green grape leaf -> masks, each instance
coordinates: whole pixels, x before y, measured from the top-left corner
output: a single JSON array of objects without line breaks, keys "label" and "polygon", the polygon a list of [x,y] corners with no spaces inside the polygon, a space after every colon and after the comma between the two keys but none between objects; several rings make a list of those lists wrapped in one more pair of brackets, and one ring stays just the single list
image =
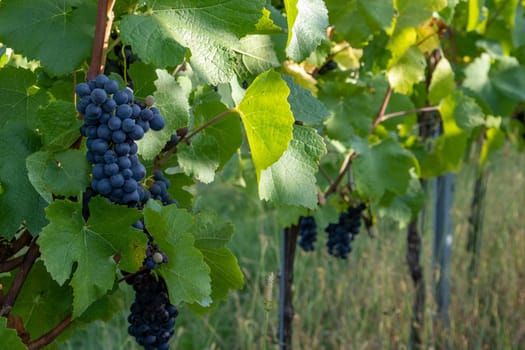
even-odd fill
[{"label": "green grape leaf", "polygon": [[47,100],[45,92],[41,90],[37,91],[30,89],[36,82],[36,75],[28,70],[10,67],[7,67],[0,70],[0,109],[2,112],[0,115],[0,129],[8,122],[18,121],[27,123],[31,127],[35,126],[38,118],[36,112],[40,105],[45,105]]},{"label": "green grape leaf", "polygon": [[286,11],[287,9],[288,29],[288,37],[286,49],[286,54],[295,61],[300,62],[307,58],[326,38],[326,29],[328,26],[328,12],[323,1],[319,0],[284,0]]},{"label": "green grape leaf", "polygon": [[425,78],[426,59],[421,51],[416,46],[411,46],[388,70],[387,74],[389,82],[395,92],[398,92],[404,94],[410,94],[412,90],[412,86]]},{"label": "green grape leaf", "polygon": [[198,214],[195,218],[196,226],[194,230],[195,240],[195,247],[201,251],[204,257],[205,262],[210,268],[210,275],[212,282],[212,289],[211,298],[213,303],[209,307],[205,308],[197,304],[190,305],[191,309],[195,312],[202,314],[217,306],[219,302],[227,299],[228,292],[233,289],[237,290],[242,288],[244,282],[243,275],[241,271],[236,258],[229,249],[225,246],[230,240],[233,233],[233,225],[222,220],[217,214],[209,212]]},{"label": "green grape leaf", "polygon": [[439,108],[443,121],[444,132],[448,134],[456,134],[461,132],[460,129],[469,131],[474,128],[485,124],[485,117],[483,112],[479,106],[478,106],[473,98],[465,95],[462,91],[455,91],[446,98],[443,101]]},{"label": "green grape leaf", "polygon": [[0,339],[2,339],[2,344],[6,349],[13,350],[26,350],[27,348],[17,334],[17,331],[14,329],[7,328],[7,318],[2,317],[0,320]]},{"label": "green grape leaf", "polygon": [[89,180],[90,166],[86,159],[84,152],[77,150],[67,150],[54,154],[43,151],[35,152],[26,159],[26,163],[29,179],[39,194],[49,203],[52,201],[52,194],[67,196],[78,196],[89,185]]},{"label": "green grape leaf", "polygon": [[437,12],[446,7],[447,5],[447,0],[396,0],[395,2],[397,13],[397,19],[395,23],[395,31],[398,32],[405,28],[416,27],[432,17],[433,12]]},{"label": "green grape leaf", "polygon": [[331,138],[342,141],[348,141],[355,135],[366,137],[370,132],[373,120],[378,113],[378,109],[386,93],[387,85],[383,79],[376,78],[368,83],[366,86],[355,84],[348,84],[340,82],[332,82],[323,84],[319,92],[319,98],[328,108],[332,115],[326,122],[326,127],[327,135]]},{"label": "green grape leaf", "polygon": [[426,178],[441,175],[447,172],[454,171],[459,171],[463,162],[464,154],[467,144],[468,139],[474,128],[485,124],[485,117],[481,109],[472,98],[467,96],[461,90],[456,90],[444,99],[439,109],[443,122],[443,133],[435,140],[431,151],[423,154],[419,155],[422,171],[422,177]]},{"label": "green grape leaf", "polygon": [[[76,69],[90,55],[95,28],[96,14],[96,5],[95,1],[79,0],[43,0],[39,1],[27,0],[5,0],[0,3],[0,41],[31,59],[39,60],[46,71],[53,75],[63,75]],[[67,47],[67,54],[63,51]]]},{"label": "green grape leaf", "polygon": [[177,153],[178,162],[187,175],[194,176],[200,181],[204,183],[209,183],[213,181],[215,173],[219,166],[219,150],[215,137],[211,136],[202,137],[201,134],[191,139],[191,146],[183,143],[178,146]]},{"label": "green grape leaf", "polygon": [[189,114],[189,108],[188,99],[189,93],[175,81],[174,77],[164,70],[157,69],[156,72],[158,79],[154,83],[156,87],[156,91],[153,95],[155,99],[155,105],[160,111],[166,122],[165,128],[160,131],[151,131],[145,134],[144,138],[138,142],[139,152],[145,160],[152,160],[163,148],[170,139],[172,134],[175,134],[177,129],[187,126]]},{"label": "green grape leaf", "polygon": [[57,324],[65,318],[70,312],[73,301],[73,293],[71,287],[67,286],[61,286],[55,281],[51,277],[41,261],[37,261],[31,270],[24,284],[13,308],[10,314],[19,316],[23,319],[25,328],[35,339],[49,331]]},{"label": "green grape leaf", "polygon": [[423,206],[425,201],[425,196],[421,186],[420,180],[413,170],[412,172],[408,189],[404,195],[397,195],[391,192],[387,191],[381,200],[378,206],[374,205],[372,206],[373,210],[377,208],[380,217],[388,217],[398,222],[400,228],[405,227],[414,219],[415,219]]},{"label": "green grape leaf", "polygon": [[[127,271],[137,271],[142,264],[145,255],[146,237],[140,230],[134,229],[131,225],[141,218],[138,210],[112,204],[104,198],[95,197],[90,200],[90,217],[86,223],[82,218],[82,204],[66,201],[55,201],[45,210],[50,224],[43,229],[39,239],[40,248],[45,266],[53,278],[61,285],[73,275],[69,283],[73,288],[74,293],[73,310],[73,318],[78,317],[95,301],[101,298],[112,288],[117,272],[117,264],[114,260],[115,254],[119,253],[120,258],[119,267]],[[75,265],[76,269],[72,271]]]},{"label": "green grape leaf", "polygon": [[[177,155],[179,163],[187,175],[193,175],[202,182],[207,183],[213,181],[216,170],[224,165],[228,161],[241,145],[242,141],[242,131],[237,116],[228,115],[211,124],[191,139],[191,145],[183,143],[178,146]],[[218,101],[203,102],[194,108],[194,122],[196,126],[201,125],[209,121],[214,117],[227,111],[227,107]]]},{"label": "green grape leaf", "polygon": [[137,61],[130,65],[128,72],[130,77],[133,81],[134,93],[135,98],[143,100],[149,95],[153,95],[156,89],[154,82],[157,80],[157,75],[154,67],[146,64],[140,61]]},{"label": "green grape leaf", "polygon": [[13,237],[21,224],[25,223],[30,232],[37,234],[46,223],[44,210],[46,203],[34,189],[28,178],[25,161],[26,157],[35,152],[40,146],[40,142],[39,138],[35,133],[19,123],[9,123],[0,128],[0,183],[2,184],[3,192],[0,196],[0,234],[8,239]]},{"label": "green grape leaf", "polygon": [[352,163],[351,168],[357,191],[374,201],[379,201],[386,191],[401,195],[405,194],[410,184],[410,169],[418,167],[415,157],[408,151],[402,148],[399,143],[391,139],[386,139],[381,142],[367,149],[356,158]]},{"label": "green grape leaf", "polygon": [[168,258],[168,263],[159,265],[156,270],[164,279],[168,287],[171,303],[177,305],[183,302],[190,303],[197,303],[205,307],[210,305],[211,301],[210,297],[211,289],[210,269],[204,260],[204,256],[195,246],[195,238],[191,233],[194,224],[192,216],[185,209],[179,209],[174,205],[160,206],[155,202],[150,200],[147,204],[144,216],[147,230],[155,237],[155,241]]},{"label": "green grape leaf", "polygon": [[153,66],[164,68],[167,67],[173,67],[181,63],[186,53],[187,49],[178,42],[177,36],[171,28],[166,19],[154,13],[147,15],[139,15],[133,14],[124,16],[121,22],[120,28],[122,40],[124,43],[132,46],[134,53],[140,57],[142,61]]},{"label": "green grape leaf", "polygon": [[236,65],[234,48],[238,48],[239,39],[256,30],[256,26],[263,15],[264,0],[247,1],[239,0],[226,0],[219,3],[212,0],[183,0],[176,3],[169,1],[147,1],[152,8],[148,15],[128,15],[123,17],[120,29],[123,41],[131,45],[136,53],[145,63],[149,63],[162,68],[175,66],[181,63],[186,53],[186,47],[191,50],[190,62],[193,69],[213,84],[230,81],[234,75]]},{"label": "green grape leaf", "polygon": [[330,24],[334,25],[337,29],[336,33],[348,39],[350,44],[354,47],[360,47],[367,43],[371,36],[379,32],[388,30],[391,26],[394,15],[394,9],[392,1],[376,0],[351,0],[348,2],[342,2],[338,0],[327,0],[326,5],[328,8],[330,20]]},{"label": "green grape leaf", "polygon": [[178,173],[172,174],[169,173],[166,175],[171,182],[171,186],[168,188],[171,198],[175,199],[179,204],[180,208],[191,208],[192,204],[193,196],[186,188],[191,186],[195,184],[194,179],[182,173]]},{"label": "green grape leaf", "polygon": [[258,76],[248,88],[244,97],[237,108],[243,122],[251,152],[257,175],[259,177],[262,170],[267,168],[272,164],[277,161],[288,147],[288,144],[292,138],[294,119],[287,99],[290,91],[285,82],[277,72],[269,71]]},{"label": "green grape leaf", "polygon": [[[491,57],[485,53],[473,61],[465,70],[465,79],[463,82],[463,86],[473,92],[474,92],[479,104],[490,109],[491,112],[497,115],[508,115],[512,113],[516,102],[523,100],[524,94],[519,89],[525,85],[525,77],[522,68],[518,66],[518,62],[512,58],[501,58],[493,64]],[[509,78],[509,82],[504,80]]]},{"label": "green grape leaf", "polygon": [[320,125],[330,114],[326,107],[318,99],[314,97],[310,91],[297,84],[290,76],[282,75],[283,79],[285,80],[290,91],[290,93],[287,99],[290,105],[295,120],[301,121],[307,125]]},{"label": "green grape leaf", "polygon": [[80,127],[83,121],[76,119],[76,111],[73,103],[59,100],[50,102],[47,106],[39,108],[37,112],[39,117],[37,124],[38,129],[41,136],[44,147],[49,150],[56,151],[68,149],[80,136]]},{"label": "green grape leaf", "polygon": [[454,73],[450,64],[448,60],[443,56],[439,61],[434,70],[432,74],[431,82],[429,88],[429,92],[428,96],[429,102],[433,104],[437,104],[454,90],[455,86]]},{"label": "green grape leaf", "polygon": [[269,69],[280,66],[280,62],[275,51],[274,44],[270,35],[252,34],[253,35],[248,35],[240,39],[238,48],[232,49],[239,55],[244,67],[249,75],[257,75]]},{"label": "green grape leaf", "polygon": [[292,205],[308,207],[312,209],[317,207],[317,196],[316,179],[315,175],[318,169],[318,164],[321,157],[327,152],[322,137],[318,135],[315,129],[306,127],[296,126],[294,129],[294,136],[288,148],[280,159],[269,167],[261,172],[259,184],[259,194],[261,199],[268,200],[280,204]]}]

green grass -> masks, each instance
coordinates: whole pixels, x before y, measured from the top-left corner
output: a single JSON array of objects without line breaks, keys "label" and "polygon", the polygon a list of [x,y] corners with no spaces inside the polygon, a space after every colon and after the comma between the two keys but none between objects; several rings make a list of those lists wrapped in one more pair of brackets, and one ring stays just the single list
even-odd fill
[{"label": "green grass", "polygon": [[[454,208],[452,214],[454,225],[454,245],[451,289],[450,328],[443,335],[431,325],[435,309],[430,288],[431,232],[427,230],[423,233],[425,277],[427,292],[424,332],[425,348],[431,348],[445,338],[453,349],[525,349],[525,157],[506,149],[499,153],[488,182],[486,213],[478,278],[471,283],[468,279],[469,254],[465,250],[470,200],[472,193],[474,170],[468,166],[458,175]],[[354,243],[354,250],[347,261],[334,260],[322,248],[308,254],[299,251],[296,260],[294,295],[294,349],[407,349],[411,311],[414,291],[405,260],[406,248],[406,232],[388,221],[378,225],[374,239],[362,233]],[[205,192],[213,194],[215,201],[207,195],[201,206],[217,207],[241,229],[236,232],[232,245],[245,275],[245,289],[231,294],[229,299],[208,316],[196,318],[183,306],[177,320],[176,335],[172,343],[172,349],[277,349],[277,278],[273,287],[273,306],[269,313],[265,309],[264,293],[268,273],[278,274],[280,230],[271,214],[260,215],[264,204],[257,201],[248,202],[239,189],[210,185]],[[108,323],[96,322],[85,330],[77,331],[69,343],[63,345],[61,349],[138,349],[126,334],[125,311]],[[251,210],[250,215],[239,216],[236,205],[243,205]],[[324,248],[325,238],[322,234],[317,247]]]}]

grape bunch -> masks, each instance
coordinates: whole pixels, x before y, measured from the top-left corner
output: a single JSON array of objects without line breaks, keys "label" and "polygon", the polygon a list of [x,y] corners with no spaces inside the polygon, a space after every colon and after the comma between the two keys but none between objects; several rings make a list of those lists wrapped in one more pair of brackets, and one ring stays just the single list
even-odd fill
[{"label": "grape bunch", "polygon": [[161,201],[163,205],[176,204],[178,207],[178,202],[171,198],[167,190],[170,185],[170,181],[164,177],[162,171],[156,170],[153,175],[154,182],[150,185],[149,190],[150,195],[151,193],[151,198]]},{"label": "grape bunch", "polygon": [[313,246],[317,239],[317,226],[314,217],[310,216],[305,217],[301,216],[299,220],[299,229],[298,231],[299,239],[298,243],[304,251],[313,251],[315,247]]},{"label": "grape bunch", "polygon": [[[169,297],[167,287],[162,277],[156,275],[148,267],[146,270],[128,279],[128,283],[132,284],[135,292],[135,299],[130,308],[131,312],[128,318],[129,325],[128,330],[130,335],[134,336],[138,344],[142,345],[147,350],[165,350],[169,349],[169,340],[173,336],[174,332],[175,319],[178,314],[178,309],[169,302]],[[151,254],[151,259],[155,260],[157,252]]]},{"label": "grape bunch", "polygon": [[81,134],[87,138],[87,159],[92,165],[92,177],[91,188],[96,192],[119,204],[135,205],[139,202],[147,200],[148,195],[140,183],[146,175],[146,168],[141,164],[137,154],[138,147],[135,141],[142,139],[145,133],[150,129],[157,131],[163,129],[165,122],[158,109],[151,106],[153,101],[146,101],[146,105],[134,100],[133,90],[126,88],[119,91],[117,82],[101,74],[94,80],[77,84],[75,91],[80,100],[77,104],[77,111],[84,116],[84,123],[81,128]]},{"label": "grape bunch", "polygon": [[327,246],[329,254],[339,258],[346,259],[348,255],[352,250],[350,245],[354,238],[359,232],[361,224],[361,213],[367,207],[362,203],[355,207],[350,206],[347,211],[340,214],[338,222],[329,224],[325,229],[328,234]]}]

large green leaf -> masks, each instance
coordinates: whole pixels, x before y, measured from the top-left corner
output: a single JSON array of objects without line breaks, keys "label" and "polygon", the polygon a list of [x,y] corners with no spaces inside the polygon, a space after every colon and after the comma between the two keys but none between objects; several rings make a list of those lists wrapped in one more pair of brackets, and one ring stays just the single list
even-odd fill
[{"label": "large green leaf", "polygon": [[405,94],[410,94],[412,90],[413,85],[423,80],[425,76],[426,60],[422,52],[415,46],[411,46],[388,70],[387,74],[389,82],[394,91]]},{"label": "large green leaf", "polygon": [[160,131],[150,131],[146,133],[143,139],[138,142],[139,152],[145,159],[149,160],[154,158],[163,148],[170,139],[172,134],[175,134],[177,129],[187,126],[189,113],[189,109],[188,98],[189,92],[179,85],[175,79],[167,71],[158,69],[156,71],[158,78],[154,83],[156,87],[156,92],[154,93],[155,101],[155,105],[160,111],[166,122],[165,128]]},{"label": "large green leaf", "polygon": [[383,30],[388,30],[391,26],[394,16],[394,9],[392,1],[378,0],[352,0],[348,1],[332,0],[327,0],[326,4],[328,8],[330,20],[330,24],[335,26],[337,35],[342,36],[349,41],[352,46],[357,47],[363,46],[370,38],[373,35]]},{"label": "large green leaf", "polygon": [[7,328],[7,318],[2,317],[0,320],[0,339],[2,339],[2,345],[5,349],[14,350],[24,350],[28,348],[23,344],[22,340],[18,336],[16,330]]},{"label": "large green leaf", "polygon": [[49,150],[56,151],[68,149],[80,136],[79,128],[82,124],[81,120],[76,119],[76,111],[73,103],[59,100],[50,102],[47,106],[39,108],[37,112],[39,118],[37,121],[38,132],[40,133],[44,147]]},{"label": "large green leaf", "polygon": [[328,117],[330,113],[324,105],[318,99],[314,97],[310,91],[302,87],[294,81],[292,77],[283,74],[283,78],[286,82],[290,90],[290,93],[287,99],[291,107],[295,120],[308,124],[319,125]]},{"label": "large green leaf", "polygon": [[318,135],[315,129],[300,126],[294,127],[294,137],[290,143],[289,147],[280,159],[269,167],[261,172],[259,187],[259,192],[261,199],[269,200],[278,205],[291,205],[307,207],[312,209],[317,207],[317,191],[315,174],[317,173],[319,160],[326,153],[326,149],[322,137]]},{"label": "large green leaf", "polygon": [[487,107],[492,113],[503,116],[511,114],[515,108],[516,103],[525,100],[525,95],[522,90],[525,86],[525,71],[514,58],[501,58],[493,63],[491,57],[487,54],[483,54],[473,61],[465,70],[465,79],[463,82],[463,86],[474,92],[480,105]]},{"label": "large green leaf", "polygon": [[90,218],[86,223],[82,216],[82,204],[68,201],[55,201],[45,210],[50,224],[43,229],[39,239],[41,254],[46,268],[53,278],[61,285],[65,283],[72,276],[69,283],[73,288],[74,293],[73,310],[73,317],[78,317],[94,302],[106,294],[113,286],[117,271],[117,264],[114,260],[114,255],[118,253],[120,257],[119,268],[128,271],[136,271],[142,265],[142,261],[145,255],[146,237],[140,230],[134,229],[131,225],[141,218],[139,211],[110,203],[104,198],[96,197],[91,199],[89,207],[90,211]]},{"label": "large green leaf", "polygon": [[236,65],[234,48],[239,48],[239,39],[256,30],[256,26],[259,20],[263,15],[264,0],[247,1],[237,0],[227,0],[219,2],[211,0],[182,0],[175,3],[171,1],[151,1],[147,2],[153,9],[145,15],[128,15],[123,18],[120,29],[123,41],[132,46],[134,50],[143,61],[162,68],[173,67],[182,62],[188,47],[191,51],[190,62],[193,68],[209,81],[214,84],[230,81],[234,74]]},{"label": "large green leaf", "polygon": [[25,329],[31,334],[32,338],[36,338],[49,331],[67,316],[71,309],[73,301],[73,292],[70,286],[60,286],[57,282],[53,280],[41,261],[38,261],[32,268],[28,277],[26,280],[13,308],[11,314],[19,316],[23,319]]},{"label": "large green leaf", "polygon": [[39,106],[44,105],[47,100],[45,92],[38,90],[30,89],[36,82],[36,75],[29,70],[7,67],[0,70],[0,109],[2,112],[0,115],[0,128],[4,126],[8,121],[18,121],[25,122],[31,127],[35,126],[37,120],[37,116],[36,112]]},{"label": "large green leaf", "polygon": [[233,233],[233,225],[224,221],[216,214],[209,212],[201,212],[195,218],[195,227],[194,231],[195,239],[195,247],[201,251],[204,257],[205,262],[210,268],[210,276],[212,280],[212,294],[211,292],[212,303],[209,307],[203,308],[197,304],[189,305],[193,310],[198,313],[206,312],[217,306],[220,301],[226,300],[229,291],[233,289],[241,289],[243,285],[243,275],[241,271],[236,258],[226,246],[230,240]]},{"label": "large green leaf", "polygon": [[27,156],[35,152],[40,146],[40,141],[38,135],[21,124],[15,123],[9,123],[0,128],[0,231],[0,235],[4,236],[11,239],[21,224],[25,224],[33,234],[37,234],[46,223],[44,210],[46,203],[35,190],[28,179],[25,161]]},{"label": "large green leaf", "polygon": [[90,166],[86,159],[84,152],[77,150],[67,150],[54,154],[43,151],[36,152],[27,158],[26,163],[29,179],[35,188],[44,199],[49,203],[52,201],[52,194],[64,196],[79,196],[89,184],[89,178]]},{"label": "large green leaf", "polygon": [[405,194],[409,186],[411,177],[410,170],[417,167],[417,163],[413,155],[408,151],[402,148],[399,143],[391,139],[386,139],[381,142],[367,149],[356,158],[353,162],[351,168],[357,191],[374,201],[378,201],[387,191],[400,195]]},{"label": "large green leaf", "polygon": [[[196,178],[205,183],[213,181],[216,170],[224,165],[228,161],[241,145],[242,141],[242,133],[239,121],[236,114],[226,116],[206,128],[200,133],[191,139],[191,145],[183,143],[178,146],[177,155],[180,166],[184,169],[186,174],[195,176]],[[205,123],[221,113],[223,113],[228,109],[223,104],[217,101],[210,101],[198,105],[194,111],[194,123],[196,127]]]},{"label": "large green leaf", "polygon": [[454,90],[455,86],[454,73],[450,64],[448,60],[444,57],[442,57],[436,66],[432,74],[431,82],[429,87],[429,91],[428,98],[430,103],[437,104]]},{"label": "large green leaf", "polygon": [[396,32],[409,27],[416,27],[432,17],[433,12],[437,12],[447,6],[447,0],[395,0],[394,2],[397,12],[397,19],[395,23],[395,28]]},{"label": "large green leaf", "polygon": [[[0,41],[29,58],[39,60],[46,71],[53,75],[63,75],[76,69],[89,55],[92,47],[96,18],[96,2],[92,0],[5,0],[0,3]],[[66,53],[63,48],[67,48]]]},{"label": "large green leaf", "polygon": [[[411,177],[408,189],[404,195],[397,195],[391,192],[387,191],[377,206],[379,215],[383,217],[388,217],[396,221],[400,227],[405,227],[415,218],[416,218],[425,202],[425,195],[422,189],[419,177],[413,172],[411,172]],[[376,211],[376,205],[373,205],[373,211]]]},{"label": "large green leaf", "polygon": [[479,105],[472,98],[467,96],[461,91],[455,91],[445,98],[440,106],[440,112],[443,122],[443,134],[434,140],[430,151],[426,152],[420,152],[418,156],[420,160],[422,177],[426,178],[443,174],[452,171],[459,171],[463,162],[465,151],[468,144],[468,140],[474,128],[478,127],[485,124],[485,117]]},{"label": "large green leaf", "polygon": [[332,115],[326,122],[327,135],[331,138],[343,141],[349,141],[355,134],[364,137],[369,134],[371,129],[373,120],[377,114],[387,88],[386,82],[382,79],[375,79],[371,81],[367,81],[368,85],[334,81],[323,84],[319,92],[319,99],[325,104],[332,114]]},{"label": "large green leaf", "polygon": [[140,61],[137,61],[130,65],[130,67],[128,71],[129,75],[133,82],[134,92],[135,97],[143,100],[149,95],[153,95],[156,89],[154,81],[157,80],[157,76],[155,68]]},{"label": "large green leaf", "polygon": [[157,202],[149,201],[145,211],[145,223],[149,232],[155,237],[155,241],[168,258],[168,263],[160,265],[157,269],[158,273],[164,278],[168,287],[171,303],[177,305],[182,302],[191,303],[197,303],[205,307],[210,305],[211,284],[210,269],[204,260],[203,254],[194,246],[195,238],[191,233],[194,222],[192,216],[185,209],[179,209],[174,205],[160,207]]},{"label": "large green leaf", "polygon": [[239,46],[233,50],[239,55],[244,67],[248,74],[253,75],[259,74],[269,69],[280,66],[280,62],[278,58],[271,35],[253,34],[254,35],[248,35],[240,39]]},{"label": "large green leaf", "polygon": [[243,122],[251,152],[257,175],[259,177],[261,171],[265,169],[278,160],[287,148],[292,136],[294,119],[287,99],[290,91],[286,83],[277,72],[269,71],[258,76],[248,88],[244,97],[237,108]]},{"label": "large green leaf", "polygon": [[326,38],[326,30],[328,26],[328,12],[324,3],[322,0],[284,0],[286,11],[287,9],[288,31],[288,38],[286,52],[289,57],[298,62],[302,61],[308,57]]}]

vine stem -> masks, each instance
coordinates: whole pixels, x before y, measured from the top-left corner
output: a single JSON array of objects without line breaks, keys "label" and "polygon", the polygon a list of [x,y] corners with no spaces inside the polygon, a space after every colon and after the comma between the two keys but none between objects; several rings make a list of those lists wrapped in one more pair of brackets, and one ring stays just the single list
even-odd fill
[{"label": "vine stem", "polygon": [[21,263],[20,268],[9,290],[3,299],[0,311],[0,316],[6,317],[10,312],[16,300],[27,277],[33,265],[36,260],[40,255],[39,248],[37,244],[33,241],[28,250],[24,256],[23,262]]},{"label": "vine stem", "polygon": [[376,117],[373,122],[372,128],[370,132],[371,133],[376,129],[383,119],[385,115],[386,109],[390,100],[392,92],[392,89],[390,85],[388,85],[386,92],[381,105],[378,113]]},{"label": "vine stem", "polygon": [[345,175],[350,167],[352,160],[356,158],[357,154],[354,152],[350,152],[345,158],[342,164],[337,177],[335,180],[326,191],[324,194],[324,198],[325,198],[336,192],[337,188],[342,180],[344,179]]},{"label": "vine stem", "polygon": [[0,263],[0,273],[10,271],[16,268],[22,264],[25,256],[22,255],[9,260],[5,262]]},{"label": "vine stem", "polygon": [[91,61],[87,75],[87,79],[91,80],[104,70],[105,61],[111,29],[114,17],[113,12],[113,7],[116,0],[99,0],[98,3],[97,16]]},{"label": "vine stem", "polygon": [[72,317],[73,316],[69,315],[55,327],[48,332],[37,339],[28,343],[27,345],[29,350],[35,350],[40,349],[54,341],[73,321]]},{"label": "vine stem", "polygon": [[30,232],[26,228],[19,238],[13,240],[6,244],[1,246],[2,250],[0,253],[0,261],[6,261],[18,252],[24,247],[29,245],[33,238]]}]

